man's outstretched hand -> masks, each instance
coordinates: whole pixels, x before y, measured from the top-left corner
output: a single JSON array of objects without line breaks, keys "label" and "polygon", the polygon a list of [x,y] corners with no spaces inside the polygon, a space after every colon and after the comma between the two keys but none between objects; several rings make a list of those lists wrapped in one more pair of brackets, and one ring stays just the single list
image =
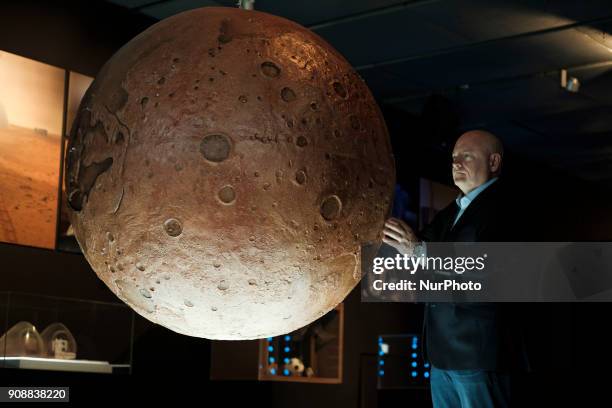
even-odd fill
[{"label": "man's outstretched hand", "polygon": [[383,242],[395,248],[400,253],[412,256],[415,247],[420,241],[410,226],[400,219],[394,218],[390,218],[385,222],[384,231]]}]

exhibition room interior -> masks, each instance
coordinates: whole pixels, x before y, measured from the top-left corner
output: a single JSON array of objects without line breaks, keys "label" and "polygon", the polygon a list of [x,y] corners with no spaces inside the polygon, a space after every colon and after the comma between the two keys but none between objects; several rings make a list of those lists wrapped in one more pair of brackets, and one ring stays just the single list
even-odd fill
[{"label": "exhibition room interior", "polygon": [[[342,295],[330,296],[326,280],[320,291],[322,309],[315,320],[282,310],[289,301],[303,311],[311,307],[305,299],[285,295],[268,317],[286,323],[287,332],[270,323],[253,296],[231,305],[254,329],[246,335],[223,307],[206,303],[207,292],[182,299],[175,310],[154,308],[150,303],[178,281],[177,277],[197,274],[197,264],[180,265],[188,252],[208,251],[214,240],[189,241],[184,248],[165,247],[167,271],[145,288],[117,278],[129,268],[126,263],[105,264],[94,254],[96,230],[110,243],[100,251],[132,252],[136,246],[116,246],[129,228],[143,232],[142,261],[132,268],[135,274],[153,274],[146,251],[161,240],[140,219],[149,208],[151,218],[159,218],[166,191],[120,185],[105,221],[141,193],[132,224],[117,223],[113,235],[96,222],[74,215],[114,184],[102,187],[95,182],[122,174],[119,163],[100,154],[73,158],[83,127],[112,138],[114,152],[142,142],[147,135],[132,136],[117,112],[133,108],[165,137],[186,126],[194,101],[176,102],[182,93],[126,95],[116,108],[107,104],[90,118],[84,97],[93,83],[102,95],[112,81],[102,67],[115,55],[146,72],[149,52],[116,54],[126,43],[158,22],[201,7],[239,8],[235,0],[9,0],[0,2],[0,358],[0,386],[69,387],[71,402],[183,400],[275,407],[431,407],[429,362],[422,353],[424,304],[417,302],[364,302],[358,273]],[[399,218],[418,232],[461,193],[452,180],[452,151],[458,136],[476,128],[496,135],[504,145],[502,178],[511,193],[508,208],[520,220],[519,239],[524,242],[603,242],[612,241],[612,5],[609,1],[479,0],[313,0],[309,1],[255,0],[253,10],[293,21],[313,33],[312,43],[326,43],[336,70],[352,70],[350,86],[330,81],[327,96],[341,99],[338,105],[350,115],[321,114],[323,102],[309,102],[294,123],[280,107],[320,91],[313,85],[305,91],[282,88],[278,103],[248,92],[291,71],[264,61],[256,73],[240,80],[235,73],[262,57],[254,46],[239,58],[222,58],[249,27],[232,27],[233,38],[222,24],[215,45],[193,43],[218,63],[188,87],[193,94],[210,92],[211,119],[203,109],[198,129],[215,120],[254,122],[235,127],[265,126],[264,136],[257,135],[231,146],[224,135],[211,134],[192,150],[158,141],[126,179],[167,186],[167,191],[177,191],[209,173],[193,170],[179,157],[204,157],[215,178],[223,165],[248,153],[260,172],[236,173],[211,202],[196,195],[209,193],[196,186],[174,207],[200,203],[189,210],[214,224],[264,228],[284,212],[299,220],[308,204],[294,192],[304,184],[326,183],[326,176],[318,177],[316,166],[330,166],[346,180],[375,168],[352,203],[340,193],[324,198],[315,212],[322,222],[290,236],[305,242],[325,228],[333,248],[348,244],[337,237],[349,230],[348,239],[365,244],[365,235],[379,236],[386,216]],[[608,318],[612,310],[608,302],[547,302],[512,304],[523,325],[532,370],[520,377],[516,397],[521,406],[563,404],[570,395],[579,398],[589,390],[590,378],[605,378],[612,359]],[[317,147],[315,136],[297,136],[299,131],[327,132],[335,150],[295,171],[292,161],[282,171],[260,151],[281,137],[253,106],[264,106],[288,124],[283,134],[300,152]],[[256,268],[275,274],[285,255],[272,245],[281,237],[238,236],[230,227],[223,248],[238,248],[242,239],[281,257],[258,258]],[[164,93],[178,71],[195,77],[197,60],[168,56],[168,74],[150,83]],[[389,172],[376,167],[386,148],[362,142],[363,127],[380,134],[394,160]],[[191,227],[180,218],[161,219],[163,240],[189,235]],[[200,301],[208,306],[202,320],[227,316],[200,326],[181,326],[178,314],[195,312]],[[229,249],[223,261],[207,260],[213,273],[222,273],[228,265],[254,263]],[[239,206],[244,194],[252,197],[238,222],[223,215],[226,208]],[[232,294],[234,271],[223,281],[212,283],[214,293]],[[76,165],[98,172],[93,179],[72,176]],[[280,278],[243,280],[250,291]],[[165,105],[173,103],[172,122],[156,121]],[[333,272],[345,267],[345,254],[324,264]],[[304,67],[323,66],[313,45]],[[166,163],[171,171],[160,175],[148,162]],[[232,108],[213,108],[235,92]],[[279,194],[279,202],[258,201],[265,194]],[[107,117],[116,117],[116,127],[98,126]],[[130,76],[132,83],[151,81],[143,74]],[[353,152],[367,164],[352,168]],[[337,135],[344,124],[359,134]],[[361,89],[358,103],[351,104],[353,89]],[[334,250],[323,248],[312,265]],[[256,193],[244,183],[263,183]],[[361,204],[354,219],[343,216]],[[286,258],[298,252],[289,243]],[[193,28],[173,33],[179,39]],[[262,329],[275,326],[274,336]],[[383,242],[378,252],[391,251]]]}]

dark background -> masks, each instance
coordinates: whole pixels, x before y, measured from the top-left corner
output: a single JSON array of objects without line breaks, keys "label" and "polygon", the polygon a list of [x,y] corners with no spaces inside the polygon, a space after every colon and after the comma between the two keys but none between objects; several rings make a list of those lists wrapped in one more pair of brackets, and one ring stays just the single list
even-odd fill
[{"label": "dark background", "polygon": [[[507,149],[504,176],[515,190],[517,211],[525,213],[525,240],[610,240],[612,233],[612,207],[610,196],[612,177],[612,64],[612,3],[601,1],[329,1],[296,2],[260,0],[255,8],[293,19],[314,30],[344,54],[368,83],[384,112],[394,148],[399,183],[408,184],[417,176],[450,184],[450,149],[460,132],[473,128],[487,128],[502,137]],[[198,403],[221,401],[280,407],[401,405],[427,406],[425,391],[376,391],[372,388],[377,334],[419,332],[423,309],[417,304],[361,304],[358,291],[353,291],[346,300],[344,384],[334,385],[209,381],[210,341],[172,333],[141,318],[136,318],[133,372],[129,377],[12,370],[0,371],[0,385],[71,385],[72,401],[144,402],[189,398]],[[0,2],[0,49],[6,51],[92,76],[119,47],[159,19],[196,5],[215,5],[210,1],[114,1],[24,1]],[[529,331],[529,344],[536,371],[523,379],[520,396],[525,405],[566,405],[572,398],[587,399],[598,381],[609,379],[611,336],[608,331],[611,304],[543,304],[521,305]],[[91,270],[81,255],[0,243],[0,289],[106,301],[118,301]],[[570,93],[559,86],[559,70],[564,68],[581,80],[580,93]],[[232,6],[234,1],[219,1],[215,4]]]}]

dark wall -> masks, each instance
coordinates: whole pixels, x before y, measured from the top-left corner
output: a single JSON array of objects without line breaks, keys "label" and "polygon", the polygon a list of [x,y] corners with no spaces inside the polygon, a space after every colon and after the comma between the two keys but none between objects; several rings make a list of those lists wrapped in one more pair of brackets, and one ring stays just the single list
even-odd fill
[{"label": "dark wall", "polygon": [[117,298],[95,274],[83,256],[79,254],[64,253],[50,250],[11,244],[0,243],[0,291],[10,291],[71,298],[107,302],[120,302]]},{"label": "dark wall", "polygon": [[46,1],[36,0],[0,1],[0,49],[9,52],[84,74],[94,76],[106,61],[124,44],[156,21],[139,15],[132,15],[120,7],[100,1],[58,0]]}]

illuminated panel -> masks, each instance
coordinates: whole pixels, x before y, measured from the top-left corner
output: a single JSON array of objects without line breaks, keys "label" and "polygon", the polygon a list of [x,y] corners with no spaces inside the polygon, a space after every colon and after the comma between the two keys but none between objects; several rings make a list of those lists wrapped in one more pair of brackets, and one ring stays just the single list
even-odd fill
[{"label": "illuminated panel", "polygon": [[422,358],[421,335],[413,334],[404,334],[400,335],[382,335],[378,337],[378,352],[377,365],[378,389],[417,388],[427,387],[429,383],[430,373],[430,364]]},{"label": "illuminated panel", "polygon": [[55,243],[62,123],[63,115],[65,70],[5,52],[0,51],[0,241],[44,248],[55,248]]},{"label": "illuminated panel", "polygon": [[343,304],[340,305],[316,321],[294,332],[280,336],[260,340],[259,380],[306,382],[325,383],[342,383]]}]

